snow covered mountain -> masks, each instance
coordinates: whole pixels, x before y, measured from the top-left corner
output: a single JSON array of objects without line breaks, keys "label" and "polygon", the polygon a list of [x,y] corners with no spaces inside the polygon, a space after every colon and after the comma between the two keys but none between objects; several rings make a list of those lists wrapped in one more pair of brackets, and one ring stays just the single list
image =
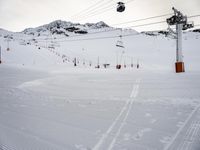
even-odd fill
[{"label": "snow covered mountain", "polygon": [[73,33],[78,34],[87,34],[89,29],[90,30],[93,29],[108,28],[109,26],[103,22],[102,21],[97,23],[90,23],[82,24],[69,22],[58,20],[57,20],[48,24],[40,26],[35,28],[31,28],[25,29],[25,30],[21,32],[28,35],[32,35],[37,36],[53,34],[62,35],[68,36]]}]

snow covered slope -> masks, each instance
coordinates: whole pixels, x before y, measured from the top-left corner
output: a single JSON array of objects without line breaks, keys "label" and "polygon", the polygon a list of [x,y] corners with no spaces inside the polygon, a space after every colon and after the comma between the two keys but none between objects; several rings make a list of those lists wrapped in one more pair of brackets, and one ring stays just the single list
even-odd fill
[{"label": "snow covered slope", "polygon": [[[34,28],[25,29],[25,30],[19,33],[14,33],[0,29],[0,43],[3,51],[2,56],[2,60],[4,63],[13,64],[34,65],[41,66],[45,65],[47,66],[55,64],[60,64],[68,66],[73,66],[73,61],[75,57],[79,67],[88,67],[90,63],[93,67],[97,65],[98,58],[99,56],[100,65],[105,64],[110,64],[113,68],[117,62],[128,67],[132,64],[135,66],[139,61],[141,68],[148,69],[158,70],[162,69],[173,70],[174,66],[176,50],[176,41],[166,34],[166,32],[147,32],[139,33],[131,29],[117,29],[110,27],[103,22],[92,24],[90,23],[82,25],[81,24],[68,22],[58,20],[49,24]],[[200,60],[200,53],[199,49],[200,45],[199,41],[200,39],[200,32],[185,32],[183,40],[183,49],[184,61],[186,66],[186,70],[199,70]],[[125,48],[120,48],[116,46],[117,41],[121,40],[119,37],[122,33],[122,39]],[[9,44],[10,51],[5,51]],[[7,42],[9,38],[9,43]]]},{"label": "snow covered slope", "polygon": [[[57,21],[56,22],[33,29],[27,29],[19,33],[10,32],[0,29],[0,43],[2,50],[2,64],[0,64],[0,150],[114,150],[189,150],[199,150],[200,123],[200,61],[199,40],[200,36],[199,32],[190,32],[184,33],[183,42],[183,47],[184,59],[186,66],[186,73],[178,74],[174,73],[175,51],[176,41],[162,32],[147,32],[139,33],[134,30],[126,29],[122,31],[122,38],[125,48],[116,47],[116,43],[120,38],[121,30],[106,26],[102,23],[81,25]],[[101,66],[106,63],[112,66],[108,69],[93,69],[97,64],[98,57]],[[114,69],[116,62],[128,65],[126,69],[118,70]],[[73,67],[73,60],[76,57],[78,67]],[[138,61],[140,65],[140,69],[135,69]],[[135,68],[130,69],[131,62]]]}]

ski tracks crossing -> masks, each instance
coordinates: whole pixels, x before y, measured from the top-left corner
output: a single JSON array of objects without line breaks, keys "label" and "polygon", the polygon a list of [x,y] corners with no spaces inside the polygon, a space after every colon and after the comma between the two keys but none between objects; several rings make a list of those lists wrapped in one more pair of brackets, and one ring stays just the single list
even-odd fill
[{"label": "ski tracks crossing", "polygon": [[104,146],[105,147],[104,143],[107,141],[108,138],[112,136],[111,140],[109,139],[110,142],[108,144],[106,143],[106,149],[111,150],[112,150],[115,145],[116,142],[121,132],[121,131],[126,123],[126,121],[129,115],[134,101],[138,94],[139,90],[139,88],[141,80],[140,78],[136,79],[136,80],[134,84],[131,92],[130,97],[126,102],[124,106],[121,110],[119,114],[112,123],[108,129],[101,137],[97,143],[93,148],[92,150],[98,150],[103,149],[102,146]]}]

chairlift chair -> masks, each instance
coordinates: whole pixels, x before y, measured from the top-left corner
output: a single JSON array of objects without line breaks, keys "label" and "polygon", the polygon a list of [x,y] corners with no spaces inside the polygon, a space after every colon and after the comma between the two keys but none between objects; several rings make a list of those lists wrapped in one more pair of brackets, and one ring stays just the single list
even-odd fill
[{"label": "chairlift chair", "polygon": [[117,41],[116,46],[121,48],[125,48],[122,40],[122,35],[118,36],[121,38]]},{"label": "chairlift chair", "polygon": [[124,48],[124,45],[122,41],[120,40],[118,40],[116,44],[117,47]]},{"label": "chairlift chair", "polygon": [[122,2],[118,2],[117,5],[118,3],[117,8],[117,12],[123,12],[125,9],[125,4]]}]

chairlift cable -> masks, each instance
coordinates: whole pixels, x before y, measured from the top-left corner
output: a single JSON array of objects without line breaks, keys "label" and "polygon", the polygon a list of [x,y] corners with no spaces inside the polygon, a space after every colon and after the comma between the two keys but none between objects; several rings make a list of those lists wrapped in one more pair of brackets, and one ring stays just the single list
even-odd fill
[{"label": "chairlift cable", "polygon": [[[110,29],[112,30],[99,31],[90,33],[83,35],[76,35],[68,37],[64,37],[58,38],[56,39],[62,39],[76,37],[82,36],[86,36],[92,34],[96,34],[100,33],[109,32],[116,30],[119,30],[117,29]],[[163,15],[159,15],[161,16],[155,16],[147,18],[140,19],[131,21],[132,22],[139,22],[141,19],[141,21],[146,20],[153,18],[158,18]],[[130,26],[124,28],[135,27],[137,27],[149,25],[153,24],[151,23],[149,24],[142,24],[144,25],[140,24],[142,25]],[[192,15],[194,16],[190,16],[187,18],[198,17],[200,16],[200,15]],[[38,40],[45,40],[46,42],[47,38],[46,37],[44,38],[39,38],[36,40],[40,39]],[[125,24],[129,22],[123,22],[125,23],[119,23],[121,24]],[[160,23],[162,23],[166,22],[164,21],[162,22]],[[169,14],[164,14],[167,15]],[[157,23],[153,23],[154,24],[155,24]],[[91,30],[93,30],[92,28]]]},{"label": "chairlift cable", "polygon": [[188,18],[191,18],[200,17],[200,15],[195,15],[191,16],[186,17]]},{"label": "chairlift cable", "polygon": [[[160,22],[154,22],[146,24],[142,24],[135,26],[130,26],[126,28],[137,27],[148,26],[158,24],[164,23],[166,21],[162,21]],[[105,37],[99,37],[95,38],[91,38],[79,39],[78,40],[89,40],[92,39],[90,40],[95,39],[102,39]],[[68,41],[78,41],[76,40],[78,39],[74,39],[70,40],[66,38],[61,38],[63,39],[65,39],[61,42]],[[59,41],[59,38],[55,39],[56,42],[60,42],[62,41]],[[45,40],[37,40],[42,42],[43,41],[47,41]],[[123,37],[127,36],[128,35],[123,35]],[[118,36],[111,36],[114,37],[120,37]],[[111,32],[109,31],[103,31],[106,32]],[[81,37],[82,37],[82,35],[78,36]],[[104,38],[108,38],[110,37],[106,37]],[[117,30],[119,29],[114,29]]]},{"label": "chairlift cable", "polygon": [[[78,39],[66,40],[60,41],[56,41],[59,42],[74,41],[83,41],[88,40],[103,39],[116,38],[120,36],[106,36],[104,37],[100,37],[92,38]],[[165,22],[166,21],[162,21],[160,22],[156,22],[145,24],[143,24],[135,26],[130,26],[132,27],[136,27],[147,26],[151,25],[158,24]],[[131,36],[135,35],[139,35],[141,33],[135,33],[131,34],[123,35],[123,37]]]},{"label": "chairlift cable", "polygon": [[[94,32],[83,35],[76,35],[68,37],[66,37],[56,38],[55,41],[58,41],[60,39],[65,39],[69,38],[78,37],[87,36],[88,35],[101,33],[114,31],[120,29],[118,28],[116,29],[114,29],[102,31]],[[156,24],[160,24],[165,22],[167,21],[161,21],[159,22],[155,22],[146,24],[142,24],[133,26],[128,26],[124,28],[129,28],[138,27],[147,26]],[[36,39],[38,41],[42,41],[40,42],[45,41],[49,41],[49,39],[46,38],[42,39],[38,39],[40,40]],[[188,18],[194,17],[194,16],[189,16]],[[200,16],[200,15],[194,15],[196,16],[195,17],[199,16]],[[200,26],[198,25],[200,24],[196,25],[194,26]]]},{"label": "chairlift cable", "polygon": [[139,27],[152,25],[157,24],[167,23],[165,22],[167,21],[161,21],[159,22],[155,22],[151,23],[143,24],[133,26],[125,27],[128,28]]},{"label": "chairlift cable", "polygon": [[135,20],[124,22],[115,24],[111,24],[111,26],[120,25],[132,23],[137,22],[148,20],[156,18],[158,18],[171,15],[172,14],[163,14],[165,15],[154,16],[146,18]]},{"label": "chairlift cable", "polygon": [[[89,38],[75,39],[69,40],[70,39],[57,41],[58,42],[71,42],[82,41],[95,40],[107,39],[118,38],[120,37],[118,36],[105,36],[101,37]],[[134,36],[139,35],[139,33],[136,33],[132,34],[122,35],[125,37],[130,36]]]},{"label": "chairlift cable", "polygon": [[[116,28],[114,29],[113,29],[102,31],[93,32],[81,35],[75,35],[68,37],[63,37],[57,38],[54,40],[60,39],[64,39],[77,37],[81,37],[90,35],[95,34],[103,33],[108,32],[110,32],[115,31],[120,29]],[[49,40],[47,41],[51,40],[46,38],[42,39],[41,37],[41,39],[37,40],[39,39],[35,39],[38,41],[44,41]]]},{"label": "chairlift cable", "polygon": [[[88,35],[101,33],[114,31],[119,29],[112,29],[110,30],[100,31],[89,33],[82,35],[76,35],[68,37],[64,37],[58,38],[56,39],[72,38],[72,37],[87,36]],[[136,27],[145,26],[153,24],[162,23],[166,22],[164,21],[160,22],[158,22],[146,24],[142,24],[133,26],[128,26],[123,28]],[[141,21],[146,20],[148,20],[152,18],[158,18],[162,15],[158,16],[155,16],[147,18],[140,19],[131,21],[132,22],[139,22],[141,19]],[[43,39],[46,40],[46,38],[40,38],[41,41]],[[122,23],[119,24],[126,24],[126,22]],[[166,13],[165,15],[167,15]],[[188,18],[190,18],[189,16]],[[92,28],[91,30],[93,30]]]}]

